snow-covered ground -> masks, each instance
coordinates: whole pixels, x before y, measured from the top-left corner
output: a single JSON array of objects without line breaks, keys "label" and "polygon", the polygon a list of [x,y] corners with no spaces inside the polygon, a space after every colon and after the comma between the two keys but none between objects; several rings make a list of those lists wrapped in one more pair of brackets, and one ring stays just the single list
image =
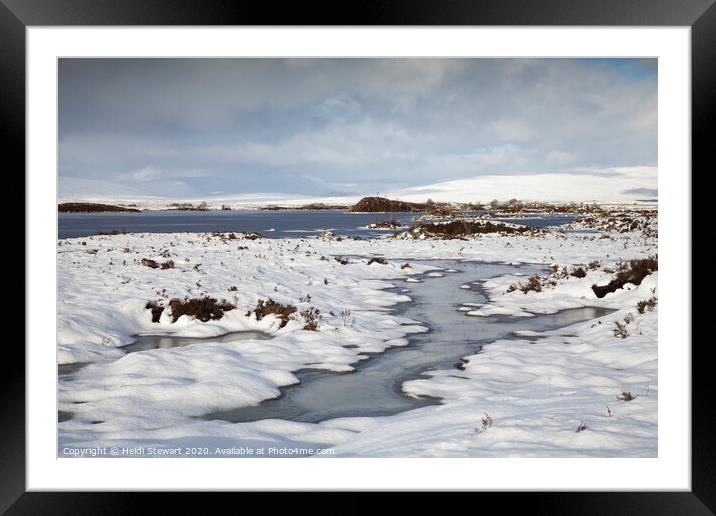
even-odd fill
[{"label": "snow-covered ground", "polygon": [[[306,239],[248,239],[201,233],[112,235],[58,241],[58,364],[90,362],[71,376],[59,379],[58,409],[74,416],[59,424],[59,453],[71,447],[108,446],[209,447],[211,455],[226,447],[330,448],[335,456],[657,456],[657,305],[639,314],[636,303],[658,296],[656,272],[646,277],[639,286],[629,285],[598,300],[589,287],[608,282],[618,262],[656,254],[657,238],[634,231],[618,233],[575,233],[553,230],[544,236],[482,235],[467,240],[339,239],[329,237]],[[296,371],[307,368],[346,373],[369,354],[409,344],[410,334],[428,329],[391,311],[392,307],[410,297],[387,289],[429,269],[416,260],[429,258],[539,264],[586,268],[586,277],[561,276],[538,292],[509,289],[526,278],[508,275],[488,280],[482,286],[490,301],[480,306],[464,307],[466,320],[498,314],[523,317],[583,306],[604,306],[617,310],[599,319],[548,332],[524,332],[519,339],[492,342],[477,355],[466,357],[465,369],[437,370],[402,384],[405,395],[441,397],[443,403],[390,416],[339,418],[315,424],[276,420],[241,423],[197,419],[204,414],[253,404],[281,395],[279,388],[297,383]],[[127,353],[120,348],[140,333],[170,333],[183,336],[210,337],[241,330],[261,330],[274,338],[218,343]],[[158,323],[152,323],[148,300],[166,305],[171,298],[208,296],[237,305],[219,320],[203,322],[183,316],[174,324],[166,308]],[[298,310],[283,328],[276,317],[248,315],[259,299],[295,304]],[[319,308],[318,331],[305,330],[302,309]],[[161,263],[172,259],[175,268],[155,269],[140,264],[145,257]],[[615,320],[625,326],[626,337],[615,336]],[[386,257],[388,264],[367,263],[372,255]],[[601,263],[592,270],[586,266],[595,259]],[[345,265],[336,256],[348,258]]]}]

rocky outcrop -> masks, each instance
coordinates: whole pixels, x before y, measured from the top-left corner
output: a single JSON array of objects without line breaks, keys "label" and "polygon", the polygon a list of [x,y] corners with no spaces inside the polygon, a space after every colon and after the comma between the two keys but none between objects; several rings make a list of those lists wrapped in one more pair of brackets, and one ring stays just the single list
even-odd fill
[{"label": "rocky outcrop", "polygon": [[403,212],[424,211],[426,208],[425,204],[419,203],[414,203],[396,200],[392,200],[381,197],[364,197],[349,210],[355,212]]},{"label": "rocky outcrop", "polygon": [[71,202],[69,203],[60,203],[58,206],[58,212],[72,213],[73,212],[78,213],[101,212],[139,212],[140,210],[133,208],[95,203],[75,203]]}]

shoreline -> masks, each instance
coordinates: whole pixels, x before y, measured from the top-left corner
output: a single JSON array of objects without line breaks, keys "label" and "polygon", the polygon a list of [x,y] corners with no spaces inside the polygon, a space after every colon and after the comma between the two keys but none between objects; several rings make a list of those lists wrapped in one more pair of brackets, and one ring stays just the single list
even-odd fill
[{"label": "shoreline", "polygon": [[[156,207],[145,205],[140,203],[117,200],[106,200],[102,202],[88,201],[59,201],[58,207],[68,204],[87,205],[105,205],[107,210],[76,208],[76,211],[63,211],[59,208],[57,213],[70,213],[79,214],[83,213],[98,214],[155,212],[182,212],[191,213],[214,212],[279,212],[288,211],[311,212],[338,211],[346,213],[366,214],[371,213],[379,214],[408,213],[425,213],[427,209],[395,210],[379,210],[355,211],[351,208],[355,203],[342,205],[332,204],[321,207],[315,207],[319,203],[301,204],[276,204],[272,203],[256,204],[236,204],[230,205],[218,203],[213,203],[205,208],[190,207],[182,208],[174,207],[178,202],[170,200],[164,201]],[[553,209],[552,212],[528,209],[521,211],[510,211],[506,213],[517,214],[560,213],[559,209],[567,209],[566,213],[573,213],[576,207],[596,206],[602,209],[618,209],[639,211],[646,209],[653,209],[659,204],[657,199],[628,202],[591,201],[555,202],[525,202],[525,204],[536,204]],[[447,206],[458,211],[469,211],[500,212],[500,207],[492,208],[485,206],[489,203],[476,203],[453,201],[437,203],[441,206]],[[484,208],[476,209],[469,209],[469,205],[480,205]]]}]

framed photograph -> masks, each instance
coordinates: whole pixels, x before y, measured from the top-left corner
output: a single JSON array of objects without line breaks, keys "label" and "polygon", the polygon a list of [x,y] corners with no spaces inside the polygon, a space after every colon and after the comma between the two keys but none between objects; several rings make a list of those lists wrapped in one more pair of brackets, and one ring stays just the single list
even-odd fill
[{"label": "framed photograph", "polygon": [[5,141],[26,175],[26,353],[16,352],[5,379],[2,509],[11,514],[70,511],[74,514],[134,510],[136,502],[115,491],[539,491],[530,502],[541,513],[573,513],[587,504],[597,513],[711,514],[714,450],[709,422],[713,412],[703,347],[694,344],[692,323],[709,303],[692,302],[692,233],[706,202],[692,198],[692,170],[714,166],[705,135],[713,116],[716,10],[711,1],[574,3],[464,2],[420,6],[373,4],[351,19],[311,5],[274,13],[243,5],[129,2],[120,9],[101,2],[2,0],[2,106]]}]

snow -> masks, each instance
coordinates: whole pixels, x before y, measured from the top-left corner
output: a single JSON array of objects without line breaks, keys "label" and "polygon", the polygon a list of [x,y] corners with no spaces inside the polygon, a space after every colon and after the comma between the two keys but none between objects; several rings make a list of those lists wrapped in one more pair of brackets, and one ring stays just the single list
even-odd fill
[{"label": "snow", "polygon": [[590,287],[595,284],[601,285],[609,283],[613,275],[601,270],[597,271],[587,271],[587,275],[583,278],[568,277],[562,279],[558,289],[545,288],[542,292],[531,292],[524,293],[518,290],[507,293],[509,286],[522,282],[524,278],[516,275],[507,275],[485,281],[482,286],[488,293],[492,303],[467,311],[467,315],[476,316],[504,315],[529,317],[533,314],[548,314],[571,308],[585,307],[585,300],[589,300],[589,306],[618,309],[624,306],[636,306],[638,301],[647,299],[652,295],[651,288],[656,292],[658,273],[654,273],[646,277],[639,286],[629,284],[602,299],[597,299]]},{"label": "snow", "polygon": [[[657,167],[623,167],[606,170],[590,170],[560,173],[546,173],[515,176],[506,174],[496,175],[483,175],[473,178],[456,180],[405,189],[389,193],[389,197],[395,197],[405,201],[422,202],[429,198],[437,202],[488,202],[495,198],[501,200],[516,198],[527,201],[566,202],[593,201],[624,203],[633,202],[645,197],[638,189],[657,190]],[[483,192],[489,192],[492,198],[487,200]]]},{"label": "snow", "polygon": [[[612,322],[637,311],[630,307],[598,319],[535,336],[538,340],[499,340],[489,345],[485,352],[466,357],[467,363],[458,376],[452,371],[428,372],[429,378],[404,383],[404,391],[412,396],[438,396],[447,402],[441,416],[461,422],[451,426],[459,436],[451,436],[443,431],[442,444],[454,442],[456,454],[499,457],[514,456],[656,456],[657,367],[656,342],[657,310],[640,315],[631,324],[637,333],[623,340],[611,335]],[[405,450],[409,454],[436,454],[433,442],[422,445],[412,445]],[[616,399],[625,388],[637,397],[629,402]],[[492,426],[483,430],[480,423],[486,413],[493,419]],[[577,434],[576,428],[583,421],[588,429]],[[642,298],[648,298],[651,291],[640,287]],[[350,450],[358,450],[362,443],[352,441]]]},{"label": "snow", "polygon": [[[495,341],[467,359],[464,369],[436,370],[402,384],[405,395],[439,397],[443,403],[385,417],[354,417],[329,420],[316,424],[274,420],[240,423],[196,419],[204,414],[257,404],[280,395],[280,388],[297,383],[296,371],[306,368],[348,373],[369,354],[409,344],[409,335],[427,328],[390,310],[410,297],[403,285],[423,281],[416,277],[431,269],[418,259],[455,259],[570,266],[601,260],[602,267],[656,253],[657,241],[637,233],[584,234],[553,231],[544,236],[483,235],[469,240],[336,239],[329,236],[306,239],[230,239],[217,235],[192,233],[112,235],[58,241],[57,363],[91,362],[70,378],[59,378],[58,410],[74,413],[73,418],[59,423],[59,450],[71,446],[266,446],[332,447],[336,456],[657,456],[657,308],[639,315],[635,303],[657,295],[658,273],[598,300],[590,290],[593,283],[606,283],[612,275],[602,270],[589,270],[585,278],[565,277],[540,292],[507,291],[511,284],[527,279],[518,275],[499,276],[473,286],[486,294],[486,303],[455,308],[477,318],[497,314],[526,317],[577,307],[602,306],[616,311],[599,319],[547,332],[522,331],[516,339]],[[206,294],[237,305],[219,320],[203,322],[184,316],[173,324],[167,309],[154,324],[146,301],[166,302],[173,297],[200,297]],[[153,333],[208,337],[246,330],[267,332],[272,339],[211,343],[129,353],[121,349],[138,334]],[[283,328],[273,315],[259,320],[246,313],[267,297],[305,309],[310,306],[320,309],[319,331],[305,331],[303,317],[297,314]],[[175,262],[175,269],[151,269],[140,264],[142,258]],[[389,263],[367,265],[368,258],[352,258],[343,266],[334,256],[383,256]],[[627,338],[614,337],[614,322],[629,317]],[[628,402],[616,399],[625,390],[637,397]],[[487,413],[493,421],[490,427],[481,422]],[[445,271],[430,275],[437,282]],[[588,427],[577,433],[580,422]]]}]

